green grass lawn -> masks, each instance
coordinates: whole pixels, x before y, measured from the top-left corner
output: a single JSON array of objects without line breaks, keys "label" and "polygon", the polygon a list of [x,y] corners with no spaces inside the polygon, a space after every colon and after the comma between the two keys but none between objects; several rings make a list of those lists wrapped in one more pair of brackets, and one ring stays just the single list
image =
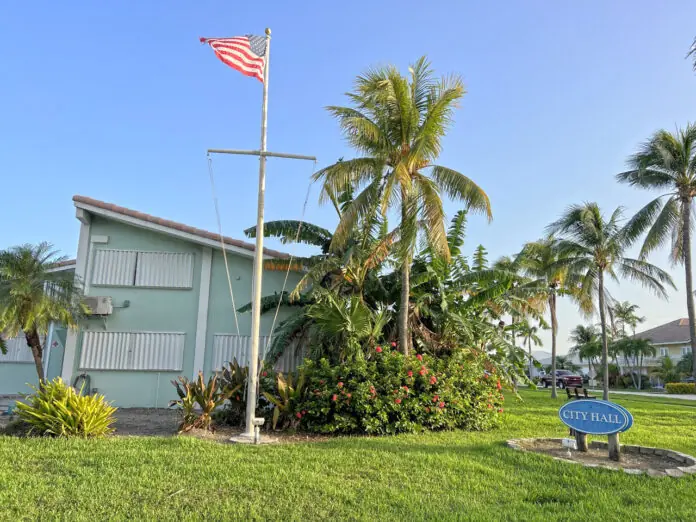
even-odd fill
[{"label": "green grass lawn", "polygon": [[[239,518],[287,520],[412,520],[416,519],[589,521],[596,520],[696,520],[696,476],[658,479],[561,463],[545,456],[522,453],[505,448],[504,440],[517,437],[563,436],[566,432],[555,413],[564,400],[551,401],[547,392],[526,391],[522,403],[508,397],[504,428],[488,433],[451,432],[378,438],[338,438],[325,442],[258,447],[226,445],[188,438],[116,438],[96,441],[0,438],[0,520],[37,519],[101,520],[106,519],[188,519],[227,520]],[[635,427],[622,436],[622,442],[670,448],[696,455],[696,403],[664,403],[659,399],[615,395],[614,399],[634,413]]]}]

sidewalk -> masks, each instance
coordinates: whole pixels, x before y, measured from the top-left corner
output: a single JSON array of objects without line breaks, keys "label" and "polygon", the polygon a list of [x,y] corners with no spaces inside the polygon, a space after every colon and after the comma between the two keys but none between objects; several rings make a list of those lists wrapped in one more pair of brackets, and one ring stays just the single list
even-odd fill
[{"label": "sidewalk", "polygon": [[[641,392],[621,391],[609,390],[610,398],[612,394],[634,395],[658,398],[678,399],[692,401],[696,401],[696,394],[671,394],[661,393]],[[591,392],[601,394],[603,390],[599,389],[592,389]]]}]

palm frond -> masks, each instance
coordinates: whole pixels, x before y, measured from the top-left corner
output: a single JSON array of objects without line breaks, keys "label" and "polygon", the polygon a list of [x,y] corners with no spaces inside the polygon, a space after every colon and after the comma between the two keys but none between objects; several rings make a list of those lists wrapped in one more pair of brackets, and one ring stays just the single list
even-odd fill
[{"label": "palm frond", "polygon": [[[317,246],[323,249],[327,247],[330,243],[333,235],[325,228],[310,223],[293,220],[277,220],[264,223],[264,237],[275,237],[280,238],[282,244],[287,244],[297,242],[310,245]],[[247,237],[256,238],[256,226],[245,229],[244,233]]]},{"label": "palm frond", "polygon": [[491,221],[492,215],[490,201],[486,193],[475,183],[471,179],[456,171],[445,167],[435,165],[431,167],[431,173],[434,180],[451,198],[463,201],[470,210],[484,213]]}]

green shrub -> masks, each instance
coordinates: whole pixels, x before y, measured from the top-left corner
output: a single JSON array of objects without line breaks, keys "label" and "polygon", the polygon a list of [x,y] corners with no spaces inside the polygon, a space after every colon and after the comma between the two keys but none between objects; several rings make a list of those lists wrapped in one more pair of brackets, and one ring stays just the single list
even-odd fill
[{"label": "green shrub", "polygon": [[307,392],[305,400],[297,405],[302,428],[308,431],[326,433],[353,433],[388,434],[426,430],[453,429],[482,430],[498,426],[503,400],[500,382],[494,373],[487,372],[485,356],[459,352],[445,358],[434,358],[428,355],[404,356],[400,353],[378,347],[368,360],[358,358],[338,366],[331,366],[325,359],[318,362],[306,361],[304,366]]},{"label": "green shrub", "polygon": [[696,383],[667,383],[665,386],[667,393],[676,394],[696,394]]},{"label": "green shrub", "polygon": [[[170,402],[170,407],[177,406],[181,408],[183,418],[179,428],[179,432],[185,432],[194,428],[210,430],[212,421],[211,415],[216,408],[224,403],[231,394],[235,393],[237,389],[223,389],[219,384],[217,375],[212,375],[206,384],[202,371],[199,371],[197,378],[191,381],[185,377],[180,377],[171,383],[175,386],[179,399]],[[200,412],[196,411],[196,406],[200,407]]]},{"label": "green shrub", "polygon": [[18,418],[31,426],[30,433],[51,436],[101,437],[113,432],[114,414],[116,409],[106,402],[103,395],[83,395],[70,386],[64,383],[59,376],[55,380],[45,383],[39,388],[34,388],[35,393],[27,397],[27,403],[19,402],[15,405]]}]

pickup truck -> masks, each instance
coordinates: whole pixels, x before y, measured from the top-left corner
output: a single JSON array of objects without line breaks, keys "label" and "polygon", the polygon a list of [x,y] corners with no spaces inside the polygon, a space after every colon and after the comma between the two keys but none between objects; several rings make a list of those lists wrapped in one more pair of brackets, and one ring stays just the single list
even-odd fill
[{"label": "pickup truck", "polygon": [[[581,376],[573,373],[568,370],[556,370],[556,385],[562,389],[568,387],[572,388],[576,387],[581,388],[583,387],[583,380]],[[550,373],[540,377],[540,381],[546,389],[552,385],[552,374]]]}]

